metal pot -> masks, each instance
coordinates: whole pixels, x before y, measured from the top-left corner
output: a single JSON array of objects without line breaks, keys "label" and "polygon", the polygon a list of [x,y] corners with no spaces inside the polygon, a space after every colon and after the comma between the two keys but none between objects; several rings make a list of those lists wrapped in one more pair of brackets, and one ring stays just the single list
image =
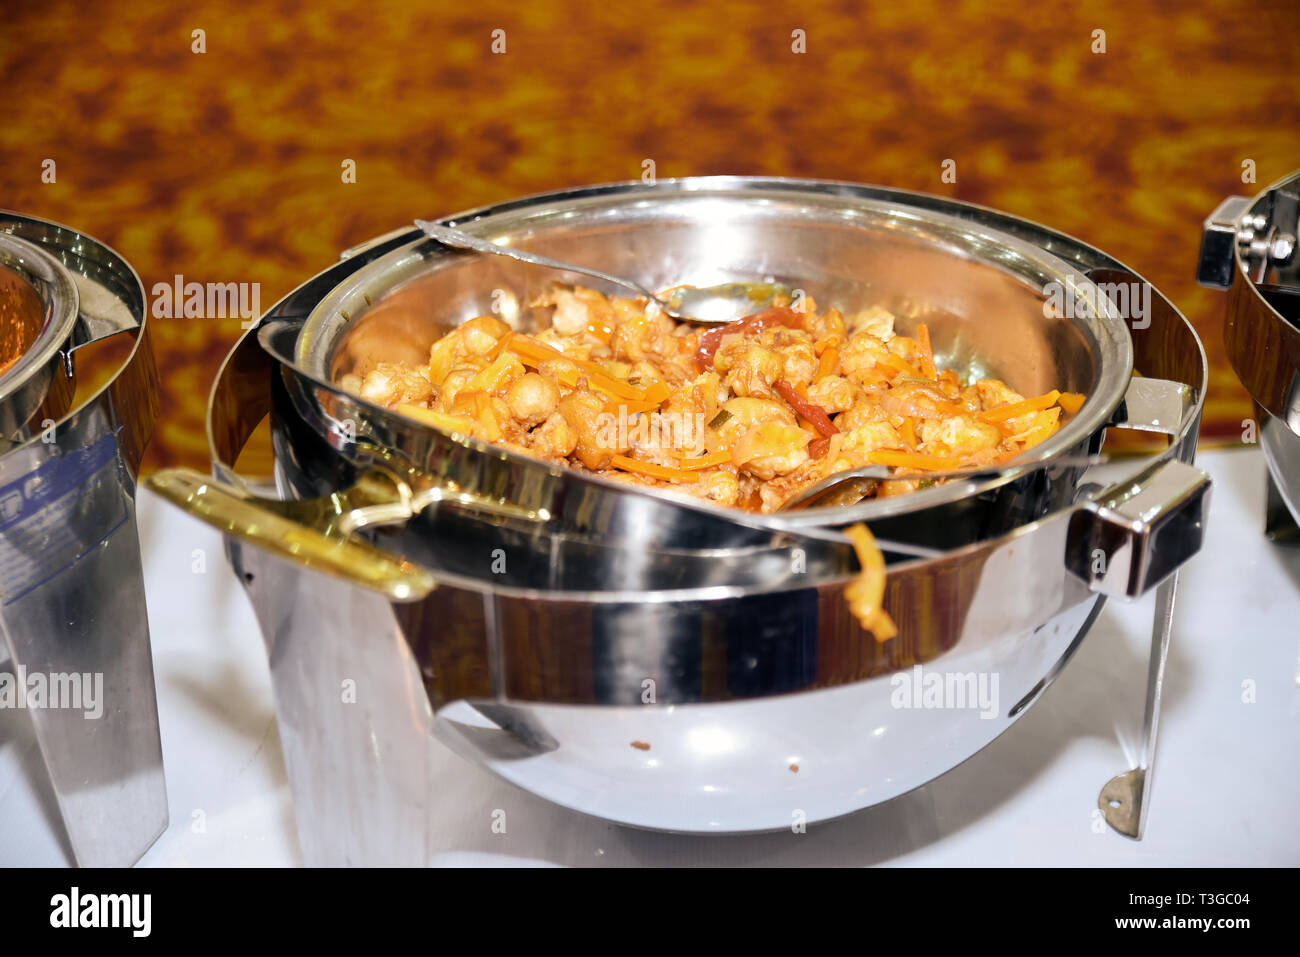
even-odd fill
[{"label": "metal pot", "polygon": [[1229,289],[1223,341],[1236,374],[1255,400],[1259,424],[1259,439],[1268,463],[1268,533],[1278,540],[1300,541],[1300,398],[1300,257],[1297,253],[1297,238],[1300,234],[1300,173],[1293,173],[1253,198],[1228,197],[1206,221],[1197,280],[1209,287]]},{"label": "metal pot", "polygon": [[[449,219],[466,231],[641,279],[650,285],[775,277],[847,310],[883,303],[899,314],[902,332],[925,318],[947,364],[970,373],[999,375],[1027,395],[1058,387],[1089,394],[1085,407],[1035,454],[1095,449],[1131,378],[1133,355],[1124,317],[1080,270],[1033,243],[943,211],[899,203],[895,193],[788,180],[704,179],[657,187],[619,185],[567,191]],[[287,477],[296,494],[316,494],[348,484],[376,448],[401,459],[461,495],[479,493],[548,514],[570,529],[590,514],[619,514],[628,487],[582,472],[561,469],[430,428],[335,389],[341,377],[378,360],[427,355],[429,344],[461,321],[495,309],[520,331],[529,331],[532,315],[517,306],[557,274],[517,263],[450,250],[414,232],[397,248],[368,262],[316,303],[309,315],[263,326],[262,342],[288,372],[284,378],[282,456],[295,462]],[[747,519],[772,529],[868,521],[888,538],[947,548],[1006,531],[1071,502],[1082,470],[1061,468],[1021,478],[947,484],[904,497],[868,501],[851,509],[812,509],[783,517]],[[700,518],[679,529],[665,509],[651,526],[654,545],[690,545]],[[1072,294],[1070,316],[1046,316],[1044,289],[1055,285]],[[639,509],[683,498],[661,490],[641,490]],[[733,519],[736,511],[688,499],[687,508]],[[710,522],[711,544],[723,532]]]},{"label": "metal pot", "polygon": [[[1204,356],[1190,327],[1158,293],[1134,323],[1095,283],[1142,281],[1106,255],[1030,223],[950,201],[849,184],[726,178],[598,187],[523,200],[445,220],[657,284],[766,276],[799,281],[822,302],[889,301],[913,321],[923,315],[960,363],[986,368],[1027,392],[1059,385],[1090,397],[1046,452],[1099,448],[1106,426],[1164,432],[1172,442],[1163,456],[1103,474],[1064,469],[1042,481],[964,483],[821,515],[819,526],[871,516],[873,529],[931,557],[893,557],[885,602],[901,633],[884,645],[859,630],[842,602],[849,571],[840,539],[823,527],[797,528],[540,464],[421,426],[348,395],[332,384],[369,328],[391,321],[412,336],[433,335],[431,300],[459,319],[481,312],[491,289],[512,288],[490,271],[517,268],[451,253],[407,229],[357,251],[280,302],[232,352],[213,389],[209,426],[217,481],[175,472],[156,477],[156,489],[232,535],[231,557],[256,607],[266,638],[304,849],[310,861],[419,860],[425,739],[431,730],[480,763],[548,799],[628,824],[695,832],[789,827],[792,807],[816,821],[885,800],[941,774],[992,740],[1052,681],[1100,608],[1103,593],[1137,596],[1160,583],[1161,609],[1172,605],[1173,571],[1199,548],[1208,480],[1190,466],[1205,376]],[[921,663],[955,674],[998,675],[1000,701],[982,718],[961,710],[898,709],[890,702],[898,674]],[[254,425],[271,412],[282,504],[259,503],[231,467]],[[1072,318],[1044,314],[1044,285],[1069,281],[1095,309]],[[391,705],[365,712],[331,706],[342,675]],[[404,318],[383,319],[389,302],[375,295],[396,280],[419,307]],[[1122,803],[1137,821],[1146,760]],[[981,314],[1016,317],[983,326]]]},{"label": "metal pot", "polygon": [[[124,866],[135,862],[167,825],[167,808],[134,500],[136,476],[158,409],[157,374],[147,336],[144,292],[136,273],[113,250],[67,227],[14,213],[0,212],[0,305],[4,326],[0,372],[0,626],[15,681],[40,673],[52,686],[57,676],[79,676],[82,700],[91,693],[83,682],[102,680],[97,716],[88,721],[85,709],[45,705],[30,712],[75,859],[78,864]],[[119,333],[134,339],[130,355],[109,383],[74,410],[74,363],[81,347]]]}]

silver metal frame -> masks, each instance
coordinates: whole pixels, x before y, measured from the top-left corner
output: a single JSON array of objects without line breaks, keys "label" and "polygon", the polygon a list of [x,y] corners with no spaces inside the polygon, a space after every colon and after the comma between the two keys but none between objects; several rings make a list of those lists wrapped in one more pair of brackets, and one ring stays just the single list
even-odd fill
[{"label": "silver metal frame", "polygon": [[[10,413],[5,450],[0,455],[0,546],[4,562],[0,580],[0,626],[11,665],[19,674],[103,674],[103,716],[88,720],[80,710],[39,708],[29,711],[75,861],[81,866],[125,866],[135,863],[167,826],[168,814],[135,504],[136,476],[158,409],[157,374],[147,335],[144,290],[132,268],[113,250],[63,225],[0,211],[0,257],[22,255],[24,271],[43,275],[49,319],[29,365],[11,368],[0,384]],[[48,427],[31,418],[42,402],[28,384],[71,377],[75,349],[118,331],[135,337],[134,347],[124,365],[100,391]]]}]

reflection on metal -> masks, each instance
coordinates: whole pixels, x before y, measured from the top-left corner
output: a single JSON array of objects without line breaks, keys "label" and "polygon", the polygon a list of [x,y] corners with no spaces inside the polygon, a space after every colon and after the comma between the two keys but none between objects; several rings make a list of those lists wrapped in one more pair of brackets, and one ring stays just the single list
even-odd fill
[{"label": "reflection on metal", "polygon": [[1189,555],[1199,552],[1203,539],[1210,483],[1205,473],[1191,466],[1176,461],[1158,463],[1084,504],[1071,520],[1071,540],[1066,564],[1095,590],[1115,597],[1138,598],[1173,574]]},{"label": "reflection on metal", "polygon": [[[131,268],[112,250],[66,227],[12,213],[0,213],[0,284],[10,291],[27,287],[4,304],[21,310],[39,301],[43,323],[34,338],[24,333],[27,348],[0,377],[0,418],[6,441],[0,456],[0,625],[11,664],[28,675],[102,677],[103,715],[89,719],[82,710],[40,706],[29,711],[76,863],[93,866],[124,866],[136,862],[167,825],[167,806],[134,499],[139,462],[157,414],[157,375],[147,337],[143,288]],[[136,339],[130,356],[109,383],[78,408],[69,410],[73,394],[70,355],[76,347],[117,330]]]},{"label": "reflection on metal", "polygon": [[1300,526],[1288,506],[1271,474],[1266,476],[1265,533],[1270,540],[1279,544],[1300,545]]},{"label": "reflection on metal", "polygon": [[[1229,289],[1224,334],[1225,349],[1235,372],[1256,402],[1261,441],[1268,460],[1272,486],[1296,522],[1300,522],[1300,452],[1295,451],[1300,442],[1300,257],[1296,251],[1300,222],[1300,173],[1294,173],[1269,187],[1252,200],[1235,197],[1225,202],[1211,219],[1232,220],[1237,231],[1236,242],[1222,245],[1211,281],[1199,276],[1205,284]],[[1268,527],[1275,530],[1278,524],[1270,516]]]},{"label": "reflection on metal", "polygon": [[352,530],[368,523],[356,517],[375,510],[394,511],[402,518],[410,517],[409,492],[405,504],[392,481],[384,483],[382,475],[366,476],[353,488],[318,499],[288,501],[262,500],[254,502],[242,491],[188,469],[163,470],[145,480],[147,487],[195,517],[233,537],[314,569],[401,601],[425,596],[435,585],[428,572],[349,536]]}]

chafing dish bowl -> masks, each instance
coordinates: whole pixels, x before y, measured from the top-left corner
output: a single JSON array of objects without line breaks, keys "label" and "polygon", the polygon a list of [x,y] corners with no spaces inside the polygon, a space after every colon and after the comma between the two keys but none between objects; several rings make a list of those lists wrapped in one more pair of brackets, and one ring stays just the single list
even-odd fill
[{"label": "chafing dish bowl", "polygon": [[[278,303],[233,350],[213,389],[209,421],[215,478],[167,472],[152,483],[162,494],[229,533],[231,555],[264,628],[303,846],[311,862],[423,861],[429,734],[522,787],[562,804],[621,823],[680,831],[762,831],[840,815],[914,789],[975,753],[1024,712],[1065,664],[1108,594],[1135,598],[1171,576],[1200,547],[1208,480],[1191,465],[1206,370],[1196,335],[1171,304],[1113,258],[1030,222],[948,200],[853,184],[725,177],[594,187],[534,197],[447,218],[444,223],[659,285],[771,278],[804,288],[824,304],[890,306],[905,324],[929,322],[942,362],[1001,377],[1025,394],[1057,387],[1087,393],[1086,405],[1039,453],[1097,452],[1109,427],[1162,433],[1169,447],[1154,458],[1091,470],[1059,468],[1037,478],[954,483],[900,498],[829,511],[797,524],[603,480],[437,431],[350,395],[334,384],[344,372],[406,348],[416,357],[450,324],[527,295],[554,275],[447,249],[406,228],[361,247]],[[890,554],[885,603],[900,630],[883,644],[856,626],[842,595],[857,568],[835,528],[860,519],[899,547]],[[278,504],[232,468],[256,423],[271,415]],[[902,697],[918,666],[971,693],[962,706]],[[1067,316],[1044,306],[1057,282],[1078,294]],[[340,681],[366,689],[367,708],[338,704]],[[526,310],[500,314],[527,329]]]}]

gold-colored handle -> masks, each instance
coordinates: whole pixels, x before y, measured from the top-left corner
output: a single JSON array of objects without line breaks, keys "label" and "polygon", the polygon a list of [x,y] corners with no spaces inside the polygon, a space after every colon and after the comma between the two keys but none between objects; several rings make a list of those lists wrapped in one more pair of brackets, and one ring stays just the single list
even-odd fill
[{"label": "gold-colored handle", "polygon": [[[348,537],[346,517],[356,512],[347,492],[313,500],[286,502],[255,497],[229,485],[189,469],[165,469],[143,480],[147,487],[192,516],[224,533],[272,553],[291,563],[310,568],[403,602],[425,597],[437,584],[427,570],[363,541]],[[374,487],[372,482],[365,488],[367,508],[375,506]]]}]

